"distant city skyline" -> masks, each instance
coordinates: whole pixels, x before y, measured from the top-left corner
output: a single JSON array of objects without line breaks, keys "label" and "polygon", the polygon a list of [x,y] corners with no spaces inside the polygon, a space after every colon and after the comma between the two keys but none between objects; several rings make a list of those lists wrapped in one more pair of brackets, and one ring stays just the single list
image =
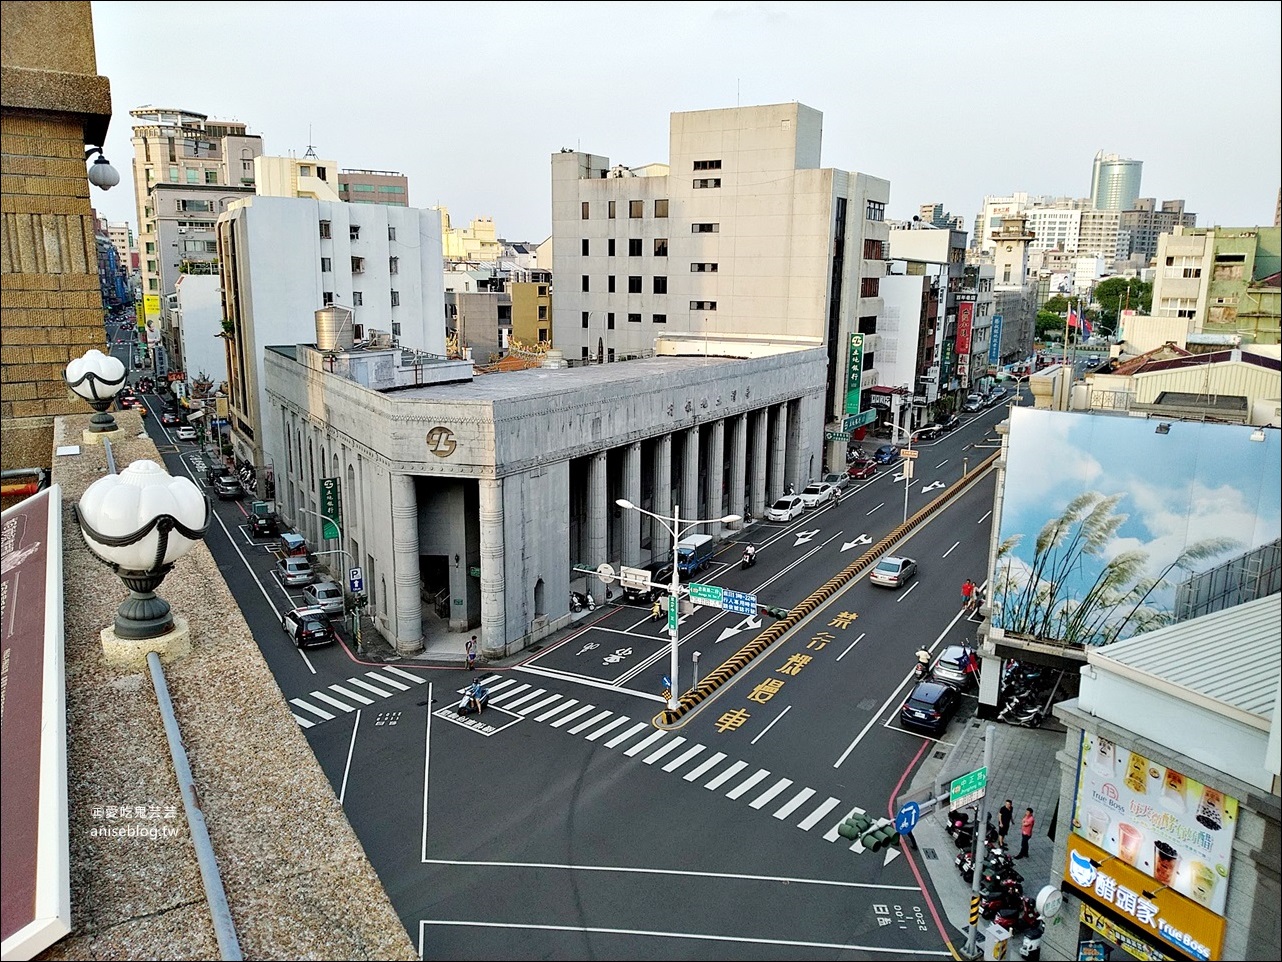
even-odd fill
[{"label": "distant city skyline", "polygon": [[[361,4],[340,22],[282,3],[231,3],[208,7],[93,1],[98,70],[111,81],[114,116],[105,148],[122,179],[118,188],[89,198],[102,217],[134,224],[129,110],[146,104],[187,109],[246,123],[270,155],[302,155],[310,145],[342,165],[406,173],[414,206],[447,206],[456,225],[489,216],[504,239],[540,242],[551,234],[550,157],[563,146],[598,153],[628,167],[667,161],[670,113],[798,101],[825,115],[821,166],[863,172],[892,182],[888,218],[910,219],[924,203],[940,203],[971,227],[986,194],[1089,196],[1093,158],[1099,150],[1144,162],[1141,196],[1184,199],[1201,224],[1272,225],[1282,165],[1282,59],[1276,39],[1282,24],[1276,3],[1165,9],[1122,49],[1101,25],[1119,10],[1114,4],[1076,4],[1066,12],[987,4],[914,4],[911,21],[897,4],[653,4],[633,10],[639,30],[568,3],[508,8],[490,21],[449,5]],[[1248,67],[1232,98],[1188,69],[1172,69],[1168,51],[1185,45],[1196,36],[1194,59]],[[1133,97],[1128,76],[1163,91],[1162,97]],[[1046,51],[1035,74],[1027,57],[1004,58],[1009,49]],[[1084,93],[1084,77],[1117,77],[1113,87]],[[165,24],[183,26],[162,45],[151,42]],[[949,57],[939,57],[930,37],[947,37]],[[1252,130],[1251,141],[1224,138],[1233,130]]]}]

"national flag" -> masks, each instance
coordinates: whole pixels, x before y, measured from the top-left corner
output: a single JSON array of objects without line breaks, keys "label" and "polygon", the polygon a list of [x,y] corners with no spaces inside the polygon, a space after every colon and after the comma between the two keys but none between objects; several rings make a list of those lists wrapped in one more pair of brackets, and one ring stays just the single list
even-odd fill
[{"label": "national flag", "polygon": [[1071,327],[1079,327],[1088,337],[1093,335],[1092,327],[1088,319],[1084,316],[1080,316],[1074,311],[1070,310],[1067,323]]}]

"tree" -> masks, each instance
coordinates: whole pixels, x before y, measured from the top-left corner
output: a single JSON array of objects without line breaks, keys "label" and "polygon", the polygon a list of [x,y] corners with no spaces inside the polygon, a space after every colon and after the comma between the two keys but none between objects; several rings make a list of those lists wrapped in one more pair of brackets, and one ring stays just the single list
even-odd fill
[{"label": "tree", "polygon": [[1043,309],[1038,312],[1035,323],[1035,338],[1040,341],[1051,340],[1062,341],[1065,322],[1063,317],[1053,312]]},{"label": "tree", "polygon": [[1101,326],[1106,329],[1103,333],[1112,333],[1116,331],[1121,311],[1127,309],[1135,310],[1143,314],[1150,313],[1152,297],[1152,285],[1137,278],[1111,277],[1100,282],[1095,288],[1094,299],[1100,306],[1100,318]]},{"label": "tree", "polygon": [[1042,307],[1042,310],[1058,314],[1062,317],[1070,308],[1070,301],[1062,295],[1057,294],[1049,298]]}]

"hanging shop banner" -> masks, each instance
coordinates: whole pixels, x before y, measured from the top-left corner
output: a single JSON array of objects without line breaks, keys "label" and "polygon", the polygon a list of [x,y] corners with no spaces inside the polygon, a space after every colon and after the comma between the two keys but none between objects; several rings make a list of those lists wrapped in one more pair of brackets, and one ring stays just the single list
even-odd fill
[{"label": "hanging shop banner", "polygon": [[957,305],[958,309],[956,333],[957,356],[964,358],[970,354],[974,311],[974,302],[964,301]]},{"label": "hanging shop banner", "polygon": [[1001,356],[1001,338],[1003,322],[1003,315],[997,314],[992,316],[988,357],[988,363],[995,367],[999,365]]},{"label": "hanging shop banner", "polygon": [[1073,831],[1153,880],[1151,887],[1167,887],[1220,915],[1224,913],[1238,809],[1238,801],[1177,771],[1157,764],[1101,735],[1083,732]]},{"label": "hanging shop banner", "polygon": [[1156,883],[1147,876],[1096,845],[1074,834],[1068,837],[1064,878],[1091,907],[1133,931],[1137,939],[1160,949],[1176,949],[1185,956],[1203,962],[1220,959],[1225,923],[1223,918],[1167,887]]},{"label": "hanging shop banner", "polygon": [[848,356],[848,365],[845,408],[844,414],[856,414],[860,412],[861,406],[860,398],[864,343],[864,333],[852,333],[850,337]]}]

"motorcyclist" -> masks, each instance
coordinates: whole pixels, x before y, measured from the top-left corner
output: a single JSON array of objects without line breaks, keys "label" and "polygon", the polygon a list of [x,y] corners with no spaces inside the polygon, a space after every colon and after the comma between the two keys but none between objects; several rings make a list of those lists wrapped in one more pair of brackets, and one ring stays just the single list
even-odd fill
[{"label": "motorcyclist", "polygon": [[656,597],[652,602],[650,618],[652,622],[660,619],[662,611],[660,600]]},{"label": "motorcyclist", "polygon": [[919,648],[916,653],[917,662],[916,669],[918,676],[924,678],[929,676],[930,672],[930,668],[931,656],[930,652],[923,648]]},{"label": "motorcyclist", "polygon": [[751,566],[755,561],[755,545],[749,544],[744,548],[743,559],[744,566]]},{"label": "motorcyclist", "polygon": [[482,712],[488,697],[488,690],[483,687],[475,680],[465,693],[464,697],[465,703],[472,713],[478,714]]}]

